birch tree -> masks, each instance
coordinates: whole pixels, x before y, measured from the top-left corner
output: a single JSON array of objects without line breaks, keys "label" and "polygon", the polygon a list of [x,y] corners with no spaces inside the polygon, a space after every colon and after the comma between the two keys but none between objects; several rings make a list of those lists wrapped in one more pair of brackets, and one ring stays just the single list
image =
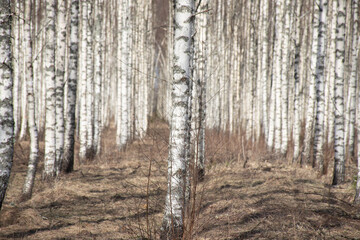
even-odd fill
[{"label": "birch tree", "polygon": [[16,137],[19,131],[19,90],[18,92],[19,86],[19,61],[20,31],[20,22],[19,18],[20,12],[20,1],[16,0],[14,6],[14,16],[12,19],[12,30],[13,34],[12,39],[13,40],[12,45],[12,52],[13,62],[12,66],[13,70],[13,99],[14,119],[14,134]]},{"label": "birch tree", "polygon": [[87,108],[86,101],[87,79],[86,63],[87,55],[87,19],[88,9],[87,11],[88,3],[85,1],[81,1],[81,44],[79,68],[79,82],[80,80],[79,89],[79,130],[79,144],[80,142],[79,157],[80,161],[85,161],[87,148],[86,149],[87,137],[87,129],[88,125],[87,120]]},{"label": "birch tree", "polygon": [[282,30],[282,40],[281,47],[282,51],[282,55],[281,84],[281,147],[280,149],[281,153],[285,155],[287,151],[288,141],[288,105],[289,105],[288,101],[289,97],[288,92],[289,84],[288,77],[290,62],[289,64],[290,58],[289,59],[290,51],[290,47],[289,43],[290,33],[290,1],[286,0],[284,3],[284,19],[282,25],[283,25]]},{"label": "birch tree", "polygon": [[317,51],[317,55],[315,75],[316,89],[316,113],[315,128],[314,147],[314,151],[315,163],[320,173],[323,173],[324,169],[324,158],[323,154],[324,138],[324,113],[325,109],[324,76],[325,50],[326,42],[327,2],[322,0],[317,0],[316,5],[319,9],[319,21],[318,32],[315,34],[318,34]]},{"label": "birch tree", "polygon": [[[206,35],[207,35],[207,31],[208,15],[205,13],[203,13],[198,15],[196,20],[198,25],[198,33],[195,37],[195,43],[198,47],[197,48],[197,57],[198,79],[195,79],[196,90],[197,96],[196,100],[199,107],[195,110],[198,111],[197,117],[193,116],[196,122],[192,132],[196,134],[195,139],[196,137],[195,152],[194,157],[197,170],[198,178],[199,180],[203,179],[205,172],[205,132],[206,110],[206,83],[208,75],[207,70],[207,59],[208,55]],[[202,12],[206,12],[209,8],[209,0],[207,0],[202,3],[197,3],[199,4],[198,11]]]},{"label": "birch tree", "polygon": [[56,53],[55,57],[56,77],[56,136],[56,144],[55,142],[56,150],[56,167],[56,174],[59,174],[61,166],[63,160],[64,136],[64,86],[65,64],[66,42],[66,8],[64,0],[57,0],[56,25]]},{"label": "birch tree", "polygon": [[284,11],[284,1],[276,1],[276,21],[275,19],[276,26],[275,43],[274,48],[274,78],[275,98],[275,120],[274,118],[275,124],[275,140],[274,149],[278,152],[281,148],[281,123],[282,125],[281,118],[282,110],[281,99],[281,56],[283,36],[283,32],[284,24],[282,20]]},{"label": "birch tree", "polygon": [[94,10],[94,1],[87,1],[87,19],[86,36],[87,34],[86,41],[87,41],[86,48],[86,108],[86,112],[87,124],[86,128],[87,132],[86,145],[86,155],[88,159],[94,157],[94,134],[93,130],[94,124],[94,117],[93,119],[94,113],[94,65],[93,38],[94,20],[93,22]]},{"label": "birch tree", "polygon": [[297,161],[300,154],[300,133],[301,129],[300,118],[300,66],[300,25],[301,4],[301,0],[297,0],[296,3],[296,10],[295,29],[296,33],[295,38],[295,43],[294,76],[294,95],[295,93],[294,102],[294,128],[293,132],[294,144],[294,151],[293,162]]},{"label": "birch tree", "polygon": [[261,63],[261,78],[263,90],[262,95],[262,105],[263,121],[262,120],[263,129],[265,134],[265,138],[267,141],[269,132],[268,131],[268,108],[267,101],[268,103],[267,96],[268,74],[268,44],[269,40],[268,27],[268,1],[261,1],[261,7],[262,23],[261,36],[262,40],[261,42],[262,46]]},{"label": "birch tree", "polygon": [[334,144],[335,154],[334,159],[335,163],[334,167],[333,186],[342,183],[345,179],[345,161],[344,138],[344,73],[345,51],[345,28],[346,8],[346,4],[343,0],[338,0],[337,30],[336,37],[336,50],[335,73],[335,123]]},{"label": "birch tree", "polygon": [[187,168],[186,155],[188,146],[187,139],[189,135],[189,110],[188,105],[191,94],[190,87],[190,81],[192,80],[191,61],[193,57],[193,36],[194,20],[193,16],[194,10],[194,0],[180,0],[175,2],[174,35],[174,54],[173,77],[172,104],[171,125],[169,145],[168,172],[168,190],[165,203],[165,210],[162,228],[162,239],[181,239],[183,234],[184,226],[184,217],[187,200],[186,194],[187,182],[186,178],[188,169]]},{"label": "birch tree", "polygon": [[56,44],[55,31],[55,6],[56,8],[55,0],[46,1],[46,41],[47,43],[45,49],[45,71],[46,91],[46,109],[45,132],[45,146],[44,167],[43,178],[51,178],[55,177],[56,171],[55,167],[56,167],[56,126],[56,89],[55,66],[55,48]]},{"label": "birch tree", "polygon": [[319,1],[315,1],[313,9],[314,13],[313,20],[313,32],[311,48],[310,76],[308,100],[306,118],[305,134],[304,145],[304,149],[302,155],[302,163],[309,165],[311,165],[311,149],[314,133],[314,122],[315,116],[316,96],[315,88],[316,78],[316,70],[318,51],[318,47],[320,16],[319,18],[320,13],[320,9],[318,5]]},{"label": "birch tree", "polygon": [[101,86],[102,78],[102,71],[103,49],[101,36],[102,34],[103,0],[96,0],[94,8],[95,13],[94,30],[95,39],[94,46],[94,116],[94,138],[93,149],[95,154],[98,154],[100,152],[101,128],[101,120],[100,116],[101,110],[101,92],[102,84]]},{"label": "birch tree", "polygon": [[356,115],[355,117],[356,107],[356,98],[357,76],[358,52],[358,26],[359,28],[358,21],[358,0],[352,0],[352,13],[353,19],[352,34],[351,59],[351,66],[349,83],[348,106],[349,104],[348,117],[348,133],[346,134],[348,141],[346,141],[348,145],[348,154],[350,158],[354,157],[354,150],[355,128],[355,121]]},{"label": "birch tree", "polygon": [[79,0],[72,0],[71,5],[70,40],[69,70],[68,78],[66,86],[67,90],[66,100],[67,104],[65,115],[65,123],[64,146],[64,157],[62,167],[62,171],[69,172],[73,171],[74,161],[74,145],[75,125],[76,97],[78,78],[78,58],[79,32],[78,28],[79,20]]},{"label": "birch tree", "polygon": [[24,33],[26,46],[25,45],[26,67],[27,71],[26,78],[27,88],[28,110],[28,126],[30,137],[30,153],[27,173],[22,193],[22,198],[23,200],[31,198],[37,167],[39,153],[38,132],[35,119],[35,107],[34,90],[33,67],[32,59],[33,54],[31,25],[32,19],[31,14],[32,4],[32,0],[25,0],[25,29]]},{"label": "birch tree", "polygon": [[0,138],[0,208],[1,208],[5,195],[10,175],[12,165],[14,149],[13,148],[14,129],[13,108],[13,93],[12,95],[13,81],[11,67],[12,63],[11,46],[11,9],[9,0],[0,0],[0,7],[0,53],[1,58],[0,65]]},{"label": "birch tree", "polygon": [[129,47],[130,41],[129,37],[130,31],[129,25],[130,21],[130,4],[129,0],[123,0],[121,9],[122,11],[122,20],[121,24],[122,28],[121,37],[121,118],[120,129],[120,136],[118,145],[119,149],[123,149],[128,140],[129,136],[128,137],[129,115],[128,100],[129,94],[128,96],[129,85],[128,87],[129,79],[129,59],[130,61],[129,54]]},{"label": "birch tree", "polygon": [[335,84],[335,73],[334,68],[335,70],[336,50],[336,32],[337,28],[336,24],[337,20],[337,10],[338,0],[332,0],[332,12],[330,24],[329,38],[328,57],[328,64],[327,62],[328,68],[327,81],[328,85],[327,88],[329,93],[327,110],[325,119],[328,124],[327,131],[328,129],[328,136],[327,140],[329,144],[333,144],[334,140],[334,135],[335,113],[335,100],[334,96]]}]

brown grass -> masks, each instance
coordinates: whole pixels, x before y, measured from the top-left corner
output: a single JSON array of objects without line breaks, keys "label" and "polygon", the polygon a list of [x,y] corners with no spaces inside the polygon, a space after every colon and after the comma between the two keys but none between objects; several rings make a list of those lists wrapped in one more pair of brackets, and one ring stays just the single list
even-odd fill
[{"label": "brown grass", "polygon": [[[191,226],[186,227],[192,231],[186,236],[195,239],[360,239],[360,210],[351,204],[354,192],[351,181],[355,172],[354,165],[348,164],[346,183],[336,188],[331,187],[331,161],[327,175],[319,177],[317,173],[309,168],[292,167],[288,158],[267,152],[263,143],[258,145],[247,142],[241,137],[207,131],[207,165],[205,180],[197,185],[194,217]],[[70,174],[60,176],[55,182],[49,183],[40,181],[41,171],[38,172],[33,196],[31,200],[22,203],[18,202],[25,174],[28,151],[28,142],[17,143],[13,170],[9,187],[0,217],[0,238],[41,239],[158,239],[166,190],[168,126],[161,121],[153,120],[147,136],[142,140],[136,140],[120,153],[116,149],[113,125],[103,133],[102,155],[81,165],[76,160],[75,171]],[[44,166],[40,163],[39,170]],[[245,159],[247,163],[244,168]]]}]

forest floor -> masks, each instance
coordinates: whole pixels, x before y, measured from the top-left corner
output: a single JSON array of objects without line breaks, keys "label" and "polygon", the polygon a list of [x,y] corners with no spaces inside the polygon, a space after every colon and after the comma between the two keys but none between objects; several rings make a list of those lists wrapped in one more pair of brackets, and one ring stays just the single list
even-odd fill
[{"label": "forest floor", "polygon": [[[76,160],[75,171],[67,175],[62,175],[53,182],[41,182],[41,171],[38,172],[32,199],[25,202],[18,202],[27,166],[28,142],[24,141],[16,144],[15,157],[9,188],[0,215],[0,239],[157,239],[159,235],[166,191],[168,125],[157,120],[152,122],[147,136],[142,140],[133,141],[123,153],[116,150],[114,128],[107,129],[103,135],[102,154],[94,160],[79,164]],[[207,138],[207,164],[205,180],[197,185],[195,198],[193,218],[188,219],[186,229],[194,239],[360,239],[360,208],[353,205],[354,188],[351,180],[355,172],[355,165],[347,166],[347,182],[337,187],[332,187],[330,174],[320,177],[311,168],[302,168],[288,164],[285,158],[268,153],[260,147],[244,146],[239,139],[226,136],[209,131]],[[40,162],[39,169],[43,168],[44,163]]]}]

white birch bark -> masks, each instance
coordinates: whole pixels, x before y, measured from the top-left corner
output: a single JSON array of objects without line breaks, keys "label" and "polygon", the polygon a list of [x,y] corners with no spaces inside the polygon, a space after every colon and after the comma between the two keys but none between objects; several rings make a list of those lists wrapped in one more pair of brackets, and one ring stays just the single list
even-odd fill
[{"label": "white birch bark", "polygon": [[309,165],[311,165],[311,155],[310,155],[313,137],[314,135],[314,121],[315,117],[316,95],[315,89],[316,79],[316,70],[318,51],[318,46],[320,17],[320,13],[318,3],[314,1],[314,5],[313,28],[313,32],[311,48],[311,54],[310,73],[308,103],[307,107],[305,131],[304,148],[302,155],[302,163]]},{"label": "white birch bark", "polygon": [[[360,204],[360,150],[359,152],[360,146],[360,133],[359,126],[358,126],[360,122],[360,92],[358,92],[357,99],[357,116],[356,114],[357,122],[357,150],[358,148],[357,155],[357,176],[356,191],[354,201],[356,204]],[[360,40],[358,40],[357,43],[357,52],[360,48]],[[357,67],[356,69],[358,70],[359,68]],[[357,75],[358,77],[358,74]]]},{"label": "white birch bark", "polygon": [[129,79],[130,73],[129,66],[130,62],[129,55],[130,57],[129,50],[130,52],[129,45],[129,35],[130,27],[129,29],[130,17],[129,5],[130,6],[129,0],[123,0],[122,5],[122,20],[121,24],[122,28],[121,37],[121,119],[120,130],[120,142],[118,146],[120,150],[124,148],[128,140],[129,126],[129,116],[130,110],[128,105],[128,101],[129,93],[128,95],[129,85]]},{"label": "white birch bark", "polygon": [[82,1],[81,4],[81,43],[79,63],[79,78],[80,82],[79,87],[79,100],[80,104],[79,115],[79,143],[80,141],[79,158],[80,162],[85,160],[86,156],[87,146],[87,129],[88,125],[87,120],[87,106],[86,102],[87,84],[87,73],[86,69],[87,57],[87,23],[88,5],[86,1]]},{"label": "white birch bark", "polygon": [[94,139],[93,147],[95,155],[100,153],[101,127],[101,120],[100,116],[101,110],[101,103],[102,105],[101,99],[102,77],[102,65],[103,55],[102,40],[101,36],[102,32],[102,23],[103,17],[102,10],[103,0],[96,0],[94,8],[95,13],[94,30],[95,39],[94,46],[94,116],[93,114],[94,120]]},{"label": "white birch bark", "polygon": [[297,162],[300,154],[300,139],[301,125],[300,118],[301,114],[300,104],[300,52],[300,26],[301,18],[300,20],[301,8],[301,0],[296,0],[296,10],[295,29],[296,33],[295,40],[295,49],[294,72],[294,95],[295,93],[294,102],[294,125],[293,129],[294,149],[293,162]]},{"label": "white birch bark", "polygon": [[86,152],[87,158],[94,158],[94,148],[93,150],[94,144],[94,117],[93,119],[94,113],[94,64],[93,59],[94,61],[93,46],[93,30],[94,26],[93,21],[93,13],[94,1],[88,1],[87,4],[87,33],[86,31],[87,36],[86,41],[87,39],[86,52],[87,50],[86,59],[86,107],[87,129]]},{"label": "white birch bark", "polygon": [[344,73],[345,51],[345,27],[346,9],[346,5],[344,1],[338,0],[337,30],[336,35],[336,50],[335,73],[335,96],[334,94],[335,102],[335,121],[334,144],[335,152],[334,159],[335,163],[334,168],[333,185],[337,185],[345,181],[345,161],[344,138]]},{"label": "white birch bark", "polygon": [[45,145],[44,168],[43,176],[46,180],[46,178],[53,178],[56,173],[55,165],[56,153],[56,90],[55,67],[55,47],[56,43],[55,32],[55,11],[56,5],[54,0],[50,0],[46,2],[46,40],[47,44],[45,50],[45,70],[46,92],[46,109],[45,132]]},{"label": "white birch bark", "polygon": [[116,143],[119,149],[121,146],[121,132],[122,130],[120,126],[121,126],[121,114],[122,116],[121,105],[122,97],[121,86],[122,80],[121,82],[122,76],[121,72],[122,60],[122,54],[121,50],[122,38],[120,37],[122,32],[122,21],[123,17],[122,13],[123,3],[124,2],[120,1],[117,8],[118,9],[117,20],[118,24],[117,51],[117,56],[116,60],[117,68],[117,83],[116,87],[117,89],[116,110],[117,108],[116,115],[116,124],[117,128],[116,137]]},{"label": "white birch bark", "polygon": [[284,17],[282,31],[282,41],[281,45],[282,53],[282,57],[281,62],[282,60],[281,79],[281,145],[280,152],[285,155],[287,151],[288,141],[288,101],[289,97],[288,92],[289,84],[288,77],[290,62],[289,64],[290,58],[289,59],[290,51],[289,41],[290,37],[290,1],[286,0],[284,3]]},{"label": "white birch bark", "polygon": [[317,97],[316,106],[315,134],[314,141],[314,151],[315,163],[320,173],[323,173],[324,169],[324,158],[323,154],[324,140],[324,117],[325,107],[324,80],[324,75],[325,53],[326,42],[327,18],[327,1],[321,0],[317,0],[316,3],[319,10],[319,24],[318,33],[317,54],[316,71],[315,75],[316,89],[316,99]]},{"label": "white birch bark", "polygon": [[262,88],[263,86],[262,93],[262,113],[263,118],[262,123],[263,129],[265,136],[265,138],[267,141],[269,133],[268,128],[269,130],[268,123],[268,98],[267,94],[268,78],[268,45],[269,41],[268,28],[268,1],[261,1],[262,23],[261,35],[262,39],[261,44],[262,44],[261,67],[261,74]]},{"label": "white birch bark", "polygon": [[[357,177],[356,190],[355,197],[354,199],[355,203],[360,204],[360,150],[359,152],[360,146],[360,131],[358,126],[360,122],[360,92],[358,92],[357,101],[357,116],[356,114],[357,122],[357,150],[358,148],[357,155]],[[360,39],[358,39],[357,42],[357,52],[360,48]],[[357,67],[356,69],[358,70],[359,68]],[[357,76],[359,75],[357,72]]]},{"label": "white birch bark", "polygon": [[17,136],[19,132],[19,121],[20,117],[19,110],[20,101],[19,96],[19,62],[20,54],[19,56],[20,38],[20,22],[19,18],[20,10],[20,2],[21,1],[17,0],[15,2],[14,11],[14,15],[12,19],[12,32],[13,30],[12,38],[13,42],[12,43],[12,48],[13,64],[12,62],[13,70],[13,93],[14,125],[14,135]]},{"label": "white birch bark", "polygon": [[328,85],[329,97],[325,120],[328,124],[327,131],[329,132],[327,133],[328,139],[327,137],[328,144],[333,144],[334,138],[334,134],[335,112],[335,100],[334,96],[335,86],[335,73],[334,68],[335,70],[336,48],[336,32],[337,10],[337,6],[338,0],[332,0],[332,16],[330,24],[330,33],[329,42],[330,40],[328,51],[328,68],[327,81]]},{"label": "white birch bark", "polygon": [[20,128],[19,139],[22,140],[24,139],[27,133],[27,101],[26,80],[25,78],[27,70],[25,66],[25,46],[24,29],[26,22],[25,24],[24,9],[24,1],[20,1],[19,24],[20,22],[20,40],[19,45],[20,49],[19,56],[19,66],[20,76],[19,81],[20,87],[19,85],[20,97],[19,107],[20,113],[20,122],[19,120]]},{"label": "white birch bark", "polygon": [[63,160],[64,142],[64,84],[65,64],[66,42],[66,8],[64,0],[57,0],[57,4],[56,21],[57,21],[56,28],[56,53],[55,57],[56,85],[56,134],[55,132],[56,140],[56,161],[55,159],[56,167],[56,172],[57,176],[60,172],[61,166]]},{"label": "white birch bark", "polygon": [[22,200],[28,199],[31,197],[36,173],[39,153],[38,133],[35,120],[35,108],[34,89],[33,68],[32,57],[33,53],[32,42],[31,22],[32,18],[31,16],[32,2],[31,0],[25,0],[25,21],[27,24],[25,25],[24,34],[26,46],[25,45],[26,67],[27,70],[26,75],[27,90],[28,108],[28,126],[30,137],[30,153],[28,165],[28,169],[22,193]]},{"label": "white birch bark", "polygon": [[175,3],[174,40],[174,54],[173,79],[172,104],[173,108],[171,118],[171,123],[168,165],[168,191],[165,203],[165,210],[162,229],[163,233],[163,239],[181,239],[183,234],[184,224],[184,217],[187,199],[186,196],[186,181],[187,169],[186,156],[188,144],[186,140],[190,134],[188,125],[189,111],[188,105],[190,96],[190,82],[192,78],[191,63],[193,52],[193,41],[194,19],[192,16],[194,9],[194,0],[180,0]]},{"label": "white birch bark", "polygon": [[[206,84],[208,76],[207,67],[207,61],[208,55],[206,34],[207,34],[208,15],[205,13],[198,15],[198,20],[197,20],[199,24],[198,29],[198,52],[198,61],[197,65],[198,69],[199,79],[196,86],[197,86],[198,115],[198,118],[194,120],[198,122],[197,127],[194,131],[198,134],[196,138],[195,155],[195,162],[197,170],[197,174],[198,180],[203,180],[205,173],[205,136],[206,114]],[[202,3],[199,9],[200,12],[206,12],[209,8],[209,0],[207,0]]]},{"label": "white birch bark", "polygon": [[276,1],[276,17],[275,21],[276,27],[275,26],[276,32],[275,36],[274,55],[274,73],[273,78],[275,90],[275,120],[274,118],[275,126],[275,136],[274,134],[275,140],[274,147],[275,151],[280,151],[281,147],[281,132],[282,126],[281,128],[282,121],[281,123],[282,117],[281,119],[282,110],[281,110],[283,106],[281,104],[282,100],[281,99],[281,56],[283,36],[283,30],[284,24],[282,20],[283,15],[284,11],[284,2],[280,1]]},{"label": "white birch bark", "polygon": [[354,150],[355,128],[355,121],[356,115],[355,117],[356,107],[356,98],[357,76],[358,52],[358,16],[359,18],[358,11],[358,0],[352,0],[353,20],[352,34],[351,59],[351,66],[349,84],[349,98],[348,102],[349,106],[348,125],[348,130],[345,135],[349,140],[345,142],[348,144],[348,154],[349,158],[354,158]]},{"label": "white birch bark", "polygon": [[13,158],[14,148],[13,150],[14,138],[14,130],[13,107],[13,82],[11,66],[11,14],[10,0],[0,0],[0,54],[1,58],[0,69],[0,142],[0,209],[2,205],[10,176]]},{"label": "white birch bark", "polygon": [[62,167],[62,171],[67,172],[67,173],[72,171],[74,167],[74,155],[75,133],[75,122],[76,98],[78,79],[78,65],[79,33],[79,0],[71,0],[71,11],[70,34],[70,44],[69,67],[69,72],[67,82],[67,95],[65,96],[67,100],[67,106],[66,110],[64,114],[65,118],[64,151],[64,157]]}]

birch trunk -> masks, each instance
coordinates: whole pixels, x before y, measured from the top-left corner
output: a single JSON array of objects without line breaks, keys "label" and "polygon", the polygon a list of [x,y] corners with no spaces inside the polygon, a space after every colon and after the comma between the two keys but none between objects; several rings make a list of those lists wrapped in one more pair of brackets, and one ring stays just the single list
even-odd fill
[{"label": "birch trunk", "polygon": [[19,105],[20,117],[19,122],[20,126],[19,140],[24,140],[25,137],[27,132],[27,102],[26,98],[27,96],[25,75],[27,70],[25,66],[25,53],[24,28],[25,24],[24,11],[24,1],[20,1],[19,16],[20,29],[19,56],[19,73],[20,71],[19,82],[20,100]]},{"label": "birch trunk", "polygon": [[358,17],[359,17],[358,12],[358,0],[352,0],[353,20],[352,37],[351,56],[351,68],[349,84],[349,106],[348,133],[346,136],[348,137],[348,141],[346,141],[348,145],[348,154],[349,158],[354,158],[354,148],[355,130],[355,126],[356,98],[357,76],[357,71],[356,73],[358,61]]},{"label": "birch trunk", "polygon": [[123,0],[122,5],[122,18],[121,47],[121,122],[120,127],[120,141],[119,146],[118,144],[119,149],[123,149],[128,141],[128,137],[129,128],[128,130],[129,122],[129,116],[130,110],[128,107],[128,101],[129,93],[128,95],[129,85],[129,60],[129,55],[130,57],[129,50],[129,44],[130,39],[129,38],[130,30],[129,26],[130,20],[130,11],[129,7],[130,5],[129,0]]},{"label": "birch trunk", "polygon": [[64,84],[65,64],[66,42],[66,8],[64,0],[57,0],[57,10],[56,15],[57,19],[56,34],[56,53],[55,57],[56,77],[56,134],[55,132],[56,138],[56,172],[57,176],[60,172],[61,166],[63,160],[64,142]]},{"label": "birch trunk", "polygon": [[263,130],[265,134],[265,138],[267,141],[269,133],[268,131],[269,127],[268,120],[268,101],[267,97],[268,75],[268,45],[269,41],[268,28],[269,27],[268,22],[268,1],[261,1],[262,7],[261,11],[262,13],[262,25],[261,34],[262,40],[261,44],[262,44],[261,67],[261,78],[263,90],[262,95],[262,109],[263,119],[262,123],[263,127]]},{"label": "birch trunk", "polygon": [[189,111],[188,105],[191,92],[190,89],[190,82],[192,78],[191,63],[193,56],[193,42],[194,18],[191,16],[194,12],[194,0],[180,0],[175,2],[174,37],[174,51],[173,82],[172,103],[173,109],[171,114],[170,131],[170,139],[168,165],[168,191],[165,203],[165,210],[162,229],[162,239],[181,239],[183,235],[184,223],[184,216],[187,203],[186,190],[187,188],[186,184],[187,168],[186,155],[188,146],[187,139],[190,133],[188,125]]},{"label": "birch trunk", "polygon": [[285,155],[287,151],[288,143],[288,101],[289,97],[288,92],[289,85],[288,77],[290,62],[289,64],[290,58],[289,59],[290,51],[289,41],[290,37],[290,1],[286,0],[284,4],[284,18],[282,30],[282,40],[281,47],[282,51],[282,55],[281,86],[281,148],[280,150],[283,155]]},{"label": "birch trunk", "polygon": [[79,100],[80,104],[79,108],[79,143],[80,141],[79,158],[80,162],[86,159],[87,143],[87,129],[88,125],[87,120],[87,106],[86,102],[87,82],[87,73],[86,69],[87,57],[87,25],[88,4],[86,1],[82,1],[81,4],[81,46],[79,62],[79,67],[80,69],[79,74],[80,74],[79,78],[80,82],[79,91]]},{"label": "birch trunk", "polygon": [[322,174],[324,170],[324,158],[323,154],[324,138],[324,118],[325,106],[324,79],[325,50],[327,37],[326,35],[327,23],[327,1],[321,0],[317,0],[316,3],[319,9],[319,22],[318,33],[317,54],[316,71],[315,75],[316,89],[316,96],[317,100],[316,105],[315,135],[314,142],[314,151],[315,163],[320,173]]},{"label": "birch trunk", "polygon": [[69,69],[66,95],[67,101],[67,106],[66,111],[64,115],[66,116],[65,121],[64,148],[64,157],[62,167],[62,171],[69,173],[73,170],[74,166],[74,155],[75,133],[75,122],[76,102],[76,98],[78,79],[78,65],[79,33],[78,27],[79,23],[79,0],[72,0],[71,5],[70,42]]},{"label": "birch trunk", "polygon": [[[195,131],[198,134],[196,142],[195,153],[195,161],[199,180],[202,180],[205,174],[205,136],[206,114],[206,84],[208,76],[207,67],[207,59],[208,55],[207,46],[207,38],[206,40],[208,18],[207,14],[202,13],[198,18],[199,25],[198,42],[199,46],[198,51],[198,59],[199,79],[197,84],[198,118],[194,121],[198,121],[197,128]],[[209,2],[208,0],[201,4],[200,11],[201,12],[209,10]]]},{"label": "birch trunk", "polygon": [[337,185],[345,181],[345,161],[344,138],[344,73],[345,51],[345,27],[346,9],[346,5],[344,1],[338,0],[337,32],[336,35],[336,49],[335,72],[335,96],[334,94],[335,102],[335,126],[334,141],[335,154],[334,159],[335,163],[334,168],[333,185]]},{"label": "birch trunk", "polygon": [[295,49],[294,72],[294,85],[295,83],[294,90],[295,95],[294,100],[294,131],[293,135],[294,141],[294,151],[293,162],[297,162],[300,154],[300,133],[301,129],[300,114],[300,78],[300,49],[301,45],[300,40],[300,26],[301,18],[300,20],[301,8],[301,0],[297,0],[296,5],[296,20],[295,29],[296,33],[295,40]]},{"label": "birch trunk", "polygon": [[282,124],[281,120],[282,108],[281,101],[282,103],[281,96],[281,56],[283,36],[283,30],[284,24],[282,20],[283,15],[284,11],[284,3],[281,1],[276,1],[276,18],[275,22],[276,26],[276,30],[274,48],[274,71],[275,103],[275,142],[274,147],[275,151],[279,151],[281,148],[281,124]]},{"label": "birch trunk", "polygon": [[[355,198],[354,200],[356,204],[360,204],[360,131],[358,125],[357,128],[357,176],[356,191]],[[357,123],[359,126],[360,120],[360,93],[359,91],[357,98],[358,96],[357,101],[358,105],[357,106],[357,116],[356,114],[357,119]],[[357,44],[357,49],[355,50],[359,51],[360,47],[360,42],[358,39]],[[358,70],[359,68],[357,67],[356,69]]]},{"label": "birch trunk", "polygon": [[0,142],[0,210],[2,205],[10,176],[13,158],[14,130],[13,107],[13,95],[12,91],[13,85],[13,81],[11,67],[12,56],[11,55],[11,9],[9,0],[0,0],[0,54],[2,57],[2,61],[0,65]]},{"label": "birch trunk", "polygon": [[116,60],[117,68],[117,84],[116,88],[117,88],[116,111],[116,124],[117,128],[116,137],[116,143],[119,149],[121,148],[121,130],[122,132],[121,125],[121,117],[122,113],[121,109],[122,93],[121,89],[122,77],[122,73],[121,69],[122,65],[122,52],[121,50],[122,38],[120,37],[122,32],[122,22],[123,16],[122,14],[123,2],[118,3],[118,10],[117,21],[118,25],[117,27],[118,31],[117,44],[117,56]]},{"label": "birch trunk", "polygon": [[[360,131],[358,126],[360,122],[360,90],[358,93],[357,104],[358,102],[357,109],[357,116],[356,114],[357,120],[357,161],[357,177],[356,190],[354,202],[357,204],[360,204]],[[360,47],[360,40],[358,40],[357,43],[357,49],[355,50],[359,51]],[[358,66],[356,69],[359,70]]]},{"label": "birch trunk", "polygon": [[87,50],[86,59],[86,107],[87,129],[86,152],[86,156],[90,159],[94,157],[94,138],[93,140],[94,134],[93,130],[94,124],[94,118],[93,120],[94,112],[94,79],[93,44],[93,26],[94,28],[93,19],[93,11],[94,1],[87,1],[87,26],[86,31],[87,39],[86,52]]},{"label": "birch trunk", "polygon": [[45,71],[46,93],[46,109],[45,132],[45,148],[44,165],[44,169],[43,178],[47,179],[55,177],[56,171],[55,167],[56,167],[56,126],[56,90],[55,67],[55,48],[56,44],[55,31],[55,9],[56,7],[55,0],[46,1],[46,20],[47,24],[46,29],[46,40],[47,44],[45,50]]},{"label": "birch trunk", "polygon": [[314,124],[316,100],[315,83],[316,85],[316,70],[318,51],[318,47],[320,16],[320,12],[318,2],[314,2],[314,10],[313,25],[312,23],[313,29],[313,34],[311,48],[311,54],[310,75],[309,92],[307,109],[306,118],[305,135],[304,144],[304,149],[302,155],[302,163],[309,165],[311,165],[311,149],[314,133]]},{"label": "birch trunk", "polygon": [[103,0],[97,0],[95,3],[95,11],[94,32],[95,36],[94,49],[94,104],[94,142],[93,146],[95,155],[100,153],[101,129],[101,120],[100,116],[102,103],[101,100],[102,78],[102,66],[103,54],[101,34],[102,32],[102,22],[103,18],[102,11]]},{"label": "birch trunk", "polygon": [[32,58],[33,54],[32,41],[31,23],[32,17],[31,18],[32,0],[25,0],[25,19],[26,24],[24,33],[26,46],[25,45],[26,67],[27,71],[26,78],[27,88],[28,110],[28,126],[30,137],[30,154],[29,158],[28,169],[22,193],[22,199],[25,200],[31,198],[37,167],[39,152],[38,133],[35,120],[35,109],[34,88],[33,69]]},{"label": "birch trunk", "polygon": [[13,33],[12,40],[13,40],[12,44],[12,48],[13,64],[12,62],[13,70],[13,93],[14,125],[14,135],[17,136],[19,132],[19,115],[20,117],[19,110],[19,100],[20,102],[19,95],[19,62],[20,54],[19,56],[20,36],[20,22],[19,18],[20,10],[20,2],[21,1],[17,0],[15,1],[14,12],[14,16],[12,19],[12,29]]},{"label": "birch trunk", "polygon": [[335,84],[335,73],[334,68],[335,70],[336,50],[336,33],[337,25],[336,27],[337,15],[337,6],[338,0],[332,0],[332,13],[330,35],[330,42],[328,50],[328,67],[329,71],[327,77],[329,96],[328,106],[326,112],[327,114],[326,119],[328,123],[328,139],[327,137],[328,144],[333,144],[334,138],[334,134],[335,112],[335,100],[334,96]]}]

